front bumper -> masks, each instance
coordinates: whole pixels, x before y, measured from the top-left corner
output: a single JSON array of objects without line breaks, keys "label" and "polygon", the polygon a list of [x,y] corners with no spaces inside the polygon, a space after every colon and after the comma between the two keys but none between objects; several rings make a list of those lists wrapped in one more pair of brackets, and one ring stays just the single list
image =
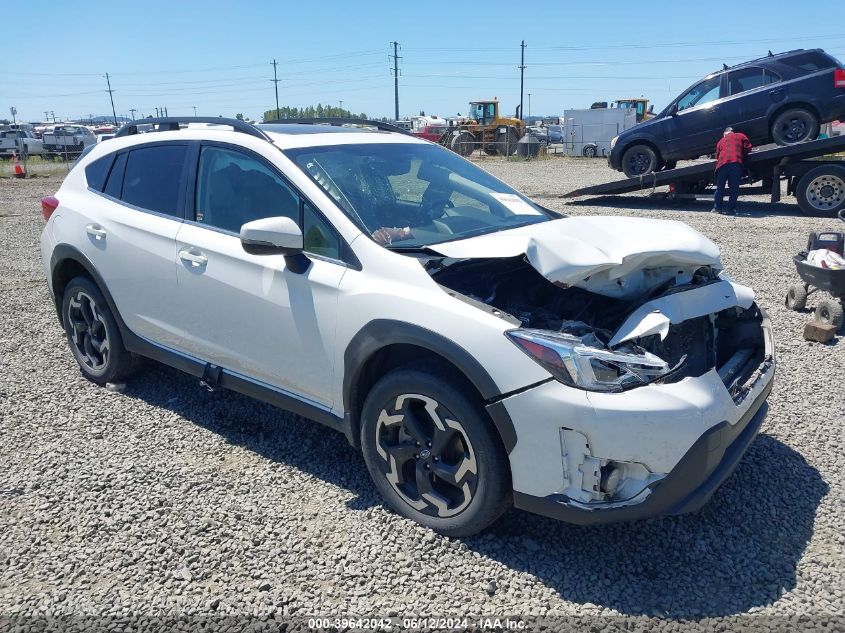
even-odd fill
[{"label": "front bumper", "polygon": [[733,425],[723,421],[712,427],[700,437],[671,472],[655,486],[654,491],[641,503],[624,507],[597,508],[589,510],[572,506],[567,499],[557,495],[538,497],[514,491],[514,503],[515,507],[537,514],[580,525],[587,525],[636,520],[652,517],[683,514],[696,511],[706,504],[721,484],[733,473],[747,449],[758,433],[768,410],[767,398],[774,383],[770,381],[739,422]]},{"label": "front bumper", "polygon": [[[616,394],[580,391],[552,380],[510,396],[487,407],[495,422],[505,416],[512,422],[513,436],[504,438],[510,457],[515,507],[578,524],[603,523],[690,512],[699,509],[732,472],[757,433],[767,412],[766,400],[772,388],[776,364],[770,323],[764,314],[762,326],[765,344],[764,360],[736,393],[731,394],[715,369],[671,384],[653,384]],[[606,493],[601,481],[606,467],[623,467],[623,481],[629,482],[624,495]],[[637,469],[640,475],[628,477]]]}]

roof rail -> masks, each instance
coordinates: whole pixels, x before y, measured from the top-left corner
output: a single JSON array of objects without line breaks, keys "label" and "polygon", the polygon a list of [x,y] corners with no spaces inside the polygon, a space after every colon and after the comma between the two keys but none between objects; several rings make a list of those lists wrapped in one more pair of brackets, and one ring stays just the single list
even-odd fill
[{"label": "roof rail", "polygon": [[138,133],[138,127],[142,125],[159,125],[158,131],[175,131],[180,129],[180,124],[201,123],[230,126],[236,131],[265,140],[271,140],[265,133],[253,125],[242,120],[219,117],[164,117],[140,119],[127,123],[118,130],[114,137],[119,137],[133,135]]},{"label": "roof rail", "polygon": [[279,119],[265,122],[258,125],[273,124],[285,124],[330,125],[334,126],[353,125],[373,127],[381,131],[386,131],[410,135],[410,132],[395,125],[379,121],[354,118],[301,118],[295,119]]}]

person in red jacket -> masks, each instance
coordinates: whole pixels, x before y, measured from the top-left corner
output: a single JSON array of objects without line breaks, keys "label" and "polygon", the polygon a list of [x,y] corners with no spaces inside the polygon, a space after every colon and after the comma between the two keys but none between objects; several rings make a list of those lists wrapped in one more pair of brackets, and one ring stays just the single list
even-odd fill
[{"label": "person in red jacket", "polygon": [[734,132],[732,127],[726,127],[722,139],[717,143],[716,152],[717,165],[715,174],[716,178],[716,187],[713,211],[723,213],[723,202],[726,182],[730,188],[727,212],[735,215],[740,183],[743,171],[743,166],[748,154],[751,150],[752,146],[747,136],[740,132]]}]

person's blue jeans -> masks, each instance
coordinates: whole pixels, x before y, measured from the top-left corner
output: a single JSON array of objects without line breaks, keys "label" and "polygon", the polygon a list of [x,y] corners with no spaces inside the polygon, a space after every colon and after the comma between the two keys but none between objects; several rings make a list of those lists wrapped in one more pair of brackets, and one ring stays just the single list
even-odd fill
[{"label": "person's blue jeans", "polygon": [[716,172],[716,189],[714,197],[714,208],[719,211],[723,211],[723,202],[726,182],[730,188],[728,203],[728,210],[735,213],[741,177],[743,169],[741,164],[737,163],[727,163],[719,168]]}]

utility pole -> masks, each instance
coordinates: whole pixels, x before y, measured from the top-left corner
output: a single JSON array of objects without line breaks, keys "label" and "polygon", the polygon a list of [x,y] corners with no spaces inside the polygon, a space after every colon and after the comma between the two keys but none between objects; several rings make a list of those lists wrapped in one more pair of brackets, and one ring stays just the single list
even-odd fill
[{"label": "utility pole", "polygon": [[343,100],[339,100],[340,108],[340,112],[339,116],[341,119],[344,115],[343,114]]},{"label": "utility pole", "polygon": [[275,89],[276,115],[276,120],[279,120],[280,116],[279,106],[278,89],[277,67],[277,62],[274,58],[272,62],[274,72],[274,76],[273,81]]},{"label": "utility pole", "polygon": [[391,56],[393,60],[393,68],[392,70],[394,77],[395,105],[395,120],[399,121],[399,87],[398,78],[399,76],[398,61],[401,57],[398,54],[399,45],[397,41],[392,42],[393,48],[393,55]]},{"label": "utility pole", "polygon": [[117,126],[117,119],[113,99],[113,91],[110,86],[110,77],[107,72],[105,76],[107,80],[108,92],[110,96],[110,99],[113,112],[113,117],[115,126]]},{"label": "utility pole", "polygon": [[197,106],[192,106],[194,113],[195,118],[197,115]]},{"label": "utility pole", "polygon": [[164,107],[163,109],[165,118],[166,117],[168,117],[168,112],[167,107]]},{"label": "utility pole", "polygon": [[532,93],[527,93],[528,99],[528,119],[532,118],[531,117],[531,99]]},{"label": "utility pole", "polygon": [[136,109],[132,108],[129,109],[132,121],[133,120],[135,120],[135,115]]},{"label": "utility pole", "polygon": [[159,108],[157,107],[155,107],[156,113],[156,118],[159,118]]},{"label": "utility pole", "polygon": [[44,111],[45,117],[44,121],[47,122],[49,121],[49,111]]},{"label": "utility pole", "polygon": [[525,67],[525,49],[526,45],[523,39],[521,45],[521,63],[519,67],[520,69],[520,111],[519,118],[523,118],[524,114],[523,107],[524,74]]}]

